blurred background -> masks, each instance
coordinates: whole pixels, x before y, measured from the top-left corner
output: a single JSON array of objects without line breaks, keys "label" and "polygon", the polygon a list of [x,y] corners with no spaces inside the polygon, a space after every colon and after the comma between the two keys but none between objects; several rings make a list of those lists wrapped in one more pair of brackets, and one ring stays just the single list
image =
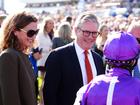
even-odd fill
[{"label": "blurred background", "polygon": [[[0,0],[0,26],[7,15],[16,11],[24,9],[22,10],[25,10],[30,11],[36,14],[37,14],[39,21],[39,29],[41,29],[40,27],[43,19],[48,16],[51,16],[53,21],[55,22],[53,29],[54,33],[54,36],[58,36],[58,32],[57,28],[60,26],[63,21],[66,21],[66,17],[69,16],[71,17],[72,21],[70,24],[71,26],[71,28],[73,28],[73,24],[78,14],[85,11],[93,11],[94,13],[99,19],[100,24],[102,24],[106,25],[108,29],[105,29],[109,32],[120,31],[127,31],[128,28],[131,23],[140,21],[140,0]],[[44,77],[43,76],[39,76],[38,78],[39,86],[39,90],[43,89],[42,88],[43,79]],[[39,95],[39,103],[42,103],[42,95]],[[72,39],[75,39],[75,36],[72,35]]]},{"label": "blurred background", "polygon": [[86,10],[94,11],[98,16],[102,16],[105,17],[110,15],[113,16],[119,15],[128,16],[129,14],[140,15],[140,0],[0,0],[0,14],[4,13],[8,14],[15,11],[22,9],[28,10],[34,12],[38,14],[63,14],[64,16],[67,15],[74,15],[80,13],[78,12],[88,11]]}]

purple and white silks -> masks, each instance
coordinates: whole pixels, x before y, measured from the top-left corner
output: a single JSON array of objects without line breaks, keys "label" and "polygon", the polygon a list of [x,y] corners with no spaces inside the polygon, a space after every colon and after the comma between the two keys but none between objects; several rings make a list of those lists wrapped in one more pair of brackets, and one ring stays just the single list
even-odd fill
[{"label": "purple and white silks", "polygon": [[[140,105],[140,80],[131,76],[129,72],[130,71],[120,69],[118,68],[113,68],[115,69],[110,69],[108,74],[104,75],[97,76],[97,77],[93,79],[93,81],[89,84],[83,87],[78,91],[76,100],[74,105]],[[89,88],[87,91],[87,87]],[[108,96],[108,100],[107,98]],[[81,98],[78,98],[79,97]]]}]

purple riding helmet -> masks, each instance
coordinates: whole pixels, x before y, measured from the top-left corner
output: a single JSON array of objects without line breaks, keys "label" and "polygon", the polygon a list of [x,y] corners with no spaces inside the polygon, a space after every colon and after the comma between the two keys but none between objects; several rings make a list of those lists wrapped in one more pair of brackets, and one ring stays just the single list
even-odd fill
[{"label": "purple riding helmet", "polygon": [[132,34],[124,32],[114,32],[116,33],[112,33],[108,38],[104,46],[103,53],[104,51],[104,55],[106,59],[107,64],[111,67],[120,67],[125,68],[129,70],[132,70],[135,65],[133,65],[137,63],[133,61],[137,61],[138,56],[139,52],[140,48],[139,50],[139,45],[136,39]]}]

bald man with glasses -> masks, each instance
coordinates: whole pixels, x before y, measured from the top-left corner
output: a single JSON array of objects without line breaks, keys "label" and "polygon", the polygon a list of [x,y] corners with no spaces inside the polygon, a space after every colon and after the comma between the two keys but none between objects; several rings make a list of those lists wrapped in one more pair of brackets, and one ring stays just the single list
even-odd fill
[{"label": "bald man with glasses", "polygon": [[[91,52],[91,48],[95,42],[96,38],[99,33],[97,30],[98,30],[99,24],[96,16],[91,12],[86,12],[79,15],[79,16],[76,20],[74,27],[73,27],[76,38],[75,41],[62,47],[53,50],[50,54],[46,62],[45,69],[46,67],[46,73],[44,86],[43,90],[44,102],[45,105],[73,105],[74,102],[76,97],[76,93],[81,86],[85,85],[90,82],[90,80],[96,76],[97,75],[103,74],[106,72],[105,71],[102,58],[96,53],[92,51]],[[87,70],[91,69],[90,70],[90,71]]]}]

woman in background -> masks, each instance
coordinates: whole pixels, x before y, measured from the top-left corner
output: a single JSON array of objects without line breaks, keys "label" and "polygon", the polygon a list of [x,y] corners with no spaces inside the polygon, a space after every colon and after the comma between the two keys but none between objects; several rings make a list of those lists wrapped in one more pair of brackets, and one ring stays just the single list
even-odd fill
[{"label": "woman in background", "polygon": [[23,12],[19,12],[12,15],[7,16],[2,25],[2,29],[1,38],[2,39],[0,43],[1,51],[2,51],[0,55],[0,105],[37,105],[35,90],[35,76],[30,62],[28,56],[29,53],[28,52],[33,43],[37,33],[38,33],[37,24],[37,18],[33,15],[24,11]]},{"label": "woman in background", "polygon": [[37,62],[38,69],[42,72],[46,72],[44,70],[44,65],[46,60],[48,56],[50,51],[51,51],[52,47],[52,39],[54,35],[54,29],[53,31],[54,27],[54,22],[52,18],[51,17],[48,17],[44,18],[44,19],[40,28],[39,34],[38,34],[36,38],[36,42],[38,45],[39,49],[42,49],[42,58],[39,60]]},{"label": "woman in background", "polygon": [[109,29],[108,28],[106,25],[102,25],[99,27],[99,31],[100,33],[96,39],[96,41],[94,47],[94,51],[98,53],[102,58],[103,56],[103,50],[104,44],[107,39]]},{"label": "woman in background", "polygon": [[39,92],[38,89],[39,91],[38,86],[38,73],[37,60],[41,59],[42,57],[42,50],[37,47],[35,48],[34,46],[31,50],[31,51],[29,55],[29,59],[31,63],[34,70],[34,74],[36,75],[36,80],[35,84],[36,88],[36,92],[37,102],[38,100],[38,96]]},{"label": "woman in background", "polygon": [[54,35],[54,22],[53,18],[49,17],[48,17],[44,18],[44,19],[42,23],[42,27],[41,25],[39,33],[36,38],[36,43],[39,45],[36,45],[40,48],[38,49],[42,49],[42,58],[37,61],[38,72],[39,82],[39,89],[40,99],[41,103],[43,103],[42,92],[42,85],[44,78],[45,72],[46,72],[44,68],[46,60],[49,54],[52,49],[52,39]]},{"label": "woman in background", "polygon": [[72,30],[70,24],[67,22],[63,22],[59,25],[58,30],[58,37],[54,37],[52,41],[53,41],[52,49],[53,47],[53,49],[67,44],[73,41],[72,37],[71,39],[72,34]]}]

